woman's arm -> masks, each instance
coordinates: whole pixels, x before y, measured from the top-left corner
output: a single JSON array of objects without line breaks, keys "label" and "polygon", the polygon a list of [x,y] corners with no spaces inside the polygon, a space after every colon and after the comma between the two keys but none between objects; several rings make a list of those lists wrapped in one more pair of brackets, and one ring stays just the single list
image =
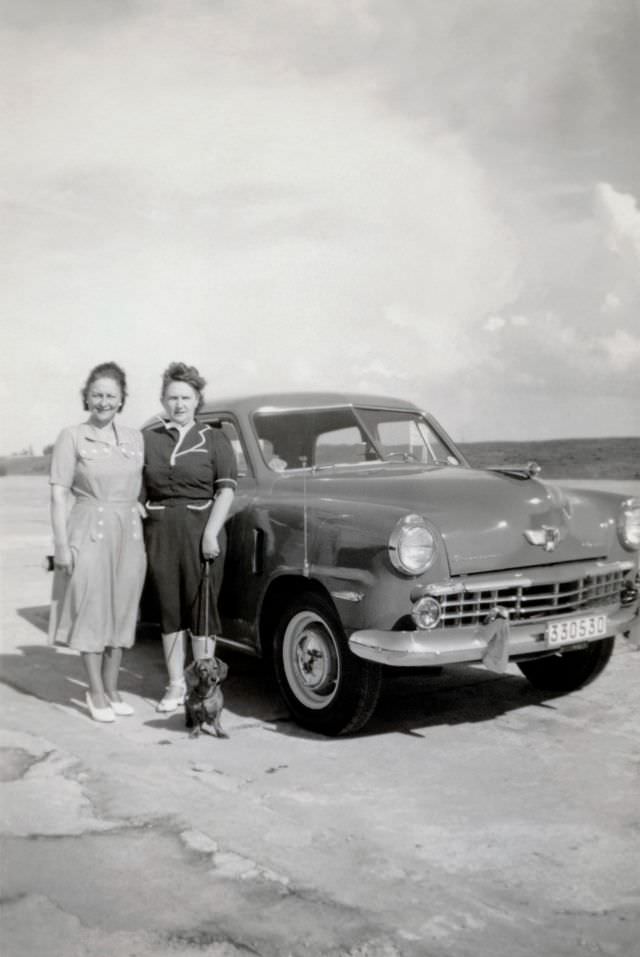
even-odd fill
[{"label": "woman's arm", "polygon": [[55,550],[55,565],[70,574],[73,569],[73,556],[68,542],[67,521],[67,502],[69,489],[59,484],[51,484],[50,510]]},{"label": "woman's arm", "polygon": [[226,487],[221,489],[215,497],[212,509],[203,535],[201,548],[204,559],[207,560],[218,557],[220,550],[218,543],[218,535],[226,520],[234,497],[234,489]]}]

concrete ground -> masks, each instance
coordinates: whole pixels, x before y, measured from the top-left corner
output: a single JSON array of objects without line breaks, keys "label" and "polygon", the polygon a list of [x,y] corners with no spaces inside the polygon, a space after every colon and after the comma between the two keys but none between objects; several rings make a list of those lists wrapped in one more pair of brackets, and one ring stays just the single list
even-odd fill
[{"label": "concrete ground", "polygon": [[608,668],[595,683],[569,696],[553,698],[533,691],[515,669],[499,678],[476,668],[447,669],[440,676],[390,676],[376,715],[364,733],[352,738],[325,739],[296,728],[256,660],[227,655],[232,670],[225,686],[227,740],[188,738],[180,714],[164,718],[153,710],[164,683],[160,647],[152,638],[141,639],[126,659],[121,686],[137,714],[102,727],[89,719],[83,702],[85,686],[78,656],[46,645],[45,632],[51,578],[39,565],[49,546],[46,481],[40,477],[0,478],[2,545],[0,739],[1,951],[12,957],[211,957],[220,955],[392,957],[420,955],[467,957],[629,955],[637,953],[640,918],[640,846],[638,700],[640,654],[630,642],[620,642]]}]

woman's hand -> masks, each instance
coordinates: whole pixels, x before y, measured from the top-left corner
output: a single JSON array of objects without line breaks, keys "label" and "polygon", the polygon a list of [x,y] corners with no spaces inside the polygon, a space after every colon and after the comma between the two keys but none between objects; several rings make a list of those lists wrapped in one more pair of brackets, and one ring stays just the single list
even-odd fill
[{"label": "woman's hand", "polygon": [[217,558],[220,553],[220,548],[218,542],[217,534],[214,530],[207,527],[204,532],[201,545],[201,549],[204,560],[207,561]]},{"label": "woman's hand", "polygon": [[202,555],[205,561],[216,559],[220,554],[221,550],[218,541],[218,534],[223,527],[234,496],[233,490],[225,487],[215,496],[212,510],[203,534],[201,546]]},{"label": "woman's hand", "polygon": [[59,546],[61,547],[56,547],[54,561],[55,568],[59,569],[70,575],[72,574],[74,565],[73,552],[69,546]]}]

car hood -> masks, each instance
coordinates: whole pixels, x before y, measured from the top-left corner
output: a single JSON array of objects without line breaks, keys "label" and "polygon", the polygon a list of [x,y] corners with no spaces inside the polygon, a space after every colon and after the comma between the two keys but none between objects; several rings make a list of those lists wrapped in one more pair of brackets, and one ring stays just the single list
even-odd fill
[{"label": "car hood", "polygon": [[451,574],[463,574],[606,557],[612,531],[611,503],[606,509],[596,493],[568,491],[532,478],[524,478],[498,472],[448,467],[429,470],[399,465],[376,469],[363,469],[344,477],[317,477],[322,497],[358,500],[421,514],[436,527],[446,546]]}]

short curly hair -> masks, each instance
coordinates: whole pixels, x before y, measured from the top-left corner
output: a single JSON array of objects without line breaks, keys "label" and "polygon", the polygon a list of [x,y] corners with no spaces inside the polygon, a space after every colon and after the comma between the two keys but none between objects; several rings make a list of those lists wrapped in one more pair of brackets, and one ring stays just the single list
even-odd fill
[{"label": "short curly hair", "polygon": [[173,362],[165,369],[162,379],[161,400],[164,400],[167,389],[171,382],[184,382],[191,386],[198,395],[198,400],[196,412],[200,410],[204,400],[203,391],[207,381],[201,376],[198,369],[194,366],[190,366],[182,362]]},{"label": "short curly hair", "polygon": [[89,412],[88,398],[90,389],[95,381],[100,378],[109,378],[114,380],[118,384],[121,394],[121,402],[118,411],[121,411],[124,406],[127,395],[126,375],[123,369],[115,362],[109,361],[97,365],[91,370],[81,391],[81,394],[84,410]]}]

